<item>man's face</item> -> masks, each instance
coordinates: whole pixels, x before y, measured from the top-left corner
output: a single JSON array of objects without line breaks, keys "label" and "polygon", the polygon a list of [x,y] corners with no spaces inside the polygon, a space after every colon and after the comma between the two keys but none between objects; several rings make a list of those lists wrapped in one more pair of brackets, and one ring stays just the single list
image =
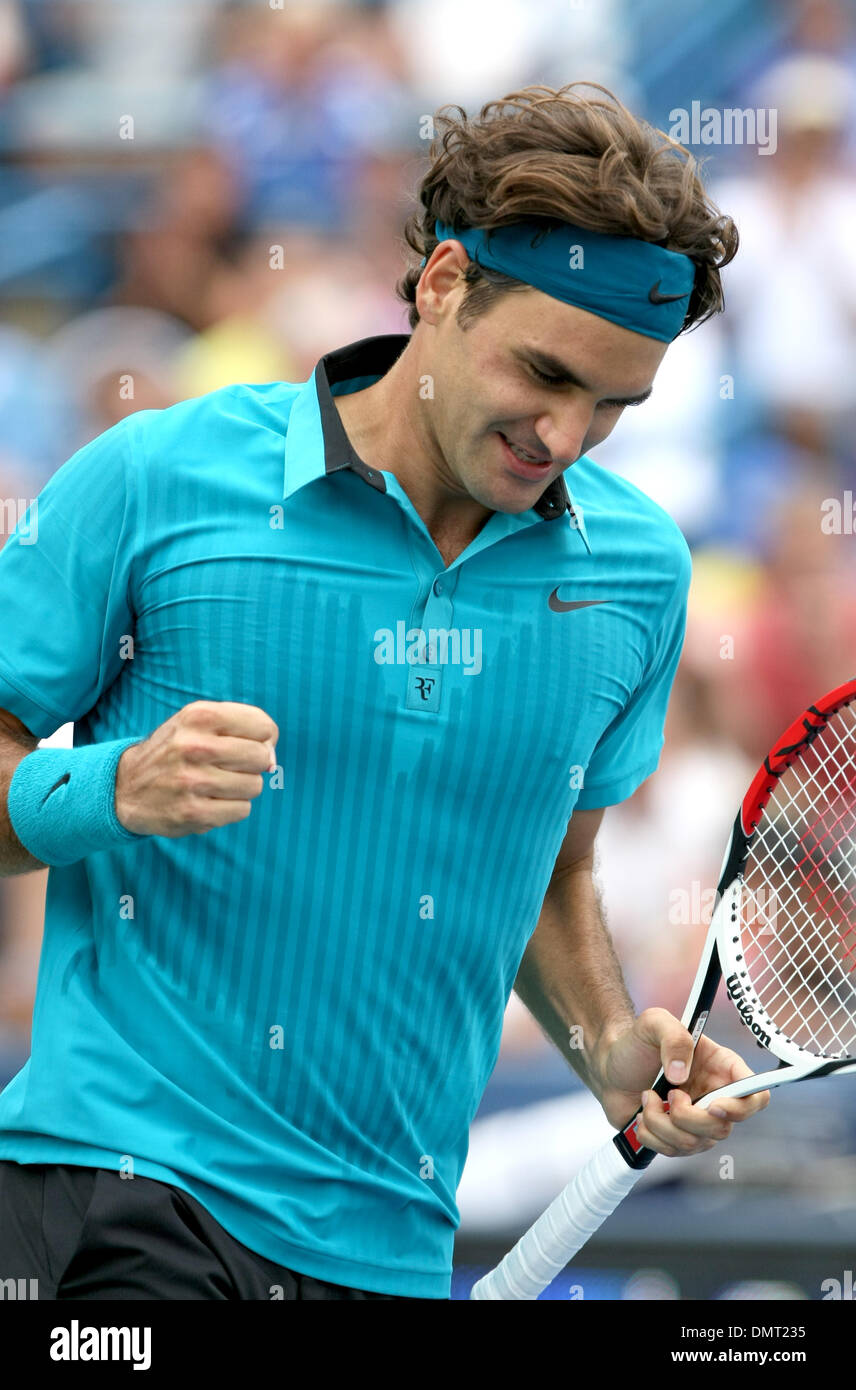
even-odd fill
[{"label": "man's face", "polygon": [[[457,269],[461,259],[449,254],[456,243],[445,243],[449,266],[425,283],[425,303],[416,300],[425,323],[420,371],[433,377],[433,393],[427,418],[441,484],[454,493],[466,493],[490,510],[519,513],[532,507],[547,485],[612,432],[628,402],[648,393],[667,346],[532,289],[509,293],[463,330],[456,324],[455,313],[464,295]],[[513,457],[502,437],[544,461],[530,465]],[[552,384],[537,377],[538,370],[555,378],[558,362],[567,369],[566,378]],[[440,262],[444,247],[435,252]]]}]

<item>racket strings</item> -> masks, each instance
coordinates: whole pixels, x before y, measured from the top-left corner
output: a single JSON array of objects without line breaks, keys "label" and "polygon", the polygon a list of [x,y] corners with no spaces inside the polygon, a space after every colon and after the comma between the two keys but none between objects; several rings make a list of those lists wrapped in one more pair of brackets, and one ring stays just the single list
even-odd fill
[{"label": "racket strings", "polygon": [[759,1002],[774,1024],[791,1042],[820,1056],[856,1054],[856,923],[856,714],[849,704],[835,714],[777,781],[752,840],[744,874],[741,913],[741,945],[748,977]]},{"label": "racket strings", "polygon": [[[755,981],[765,994],[765,1005],[791,1033],[799,1022],[803,1035],[800,1042],[822,1052],[846,1047],[854,994],[842,970],[847,949],[839,950],[850,924],[844,919],[852,895],[840,865],[825,849],[813,855],[814,868],[807,871],[805,856],[795,852],[794,842],[781,844],[780,820],[777,824],[776,845],[777,870],[784,853],[792,855],[791,873],[787,878],[779,871],[773,888],[781,902],[782,913],[776,913],[776,937],[768,942],[764,961],[755,961]],[[827,827],[833,827],[834,842],[839,844],[845,820],[840,814],[825,818]],[[750,943],[757,947],[760,939],[753,920],[746,914],[750,927]],[[832,878],[832,892],[827,885]]]}]

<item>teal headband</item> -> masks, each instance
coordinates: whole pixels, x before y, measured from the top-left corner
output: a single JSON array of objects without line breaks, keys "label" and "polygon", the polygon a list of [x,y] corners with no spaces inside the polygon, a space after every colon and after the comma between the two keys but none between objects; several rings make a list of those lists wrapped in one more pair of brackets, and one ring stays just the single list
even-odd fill
[{"label": "teal headband", "polygon": [[678,335],[686,317],[696,266],[690,258],[641,239],[596,233],[570,224],[551,226],[529,222],[493,228],[468,228],[458,231],[437,220],[434,231],[440,241],[452,238],[462,243],[475,263],[522,281],[550,295],[645,336],[669,343]]}]

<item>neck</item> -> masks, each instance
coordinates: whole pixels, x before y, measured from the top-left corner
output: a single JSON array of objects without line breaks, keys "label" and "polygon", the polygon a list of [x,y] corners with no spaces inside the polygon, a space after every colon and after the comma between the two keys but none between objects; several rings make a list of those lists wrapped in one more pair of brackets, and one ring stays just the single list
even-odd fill
[{"label": "neck", "polygon": [[358,455],[371,467],[394,474],[444,556],[454,548],[458,554],[478,533],[492,513],[469,495],[453,480],[432,428],[430,416],[435,403],[419,394],[425,378],[412,339],[404,352],[382,379],[366,389],[333,399],[345,429]]}]

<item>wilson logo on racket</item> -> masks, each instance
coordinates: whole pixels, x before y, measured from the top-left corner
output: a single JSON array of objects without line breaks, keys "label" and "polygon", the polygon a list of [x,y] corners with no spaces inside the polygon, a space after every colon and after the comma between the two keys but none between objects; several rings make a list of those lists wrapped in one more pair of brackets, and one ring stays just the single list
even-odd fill
[{"label": "wilson logo on racket", "polygon": [[761,1029],[754,1019],[754,1012],[752,1006],[745,997],[745,992],[740,983],[738,975],[734,972],[726,981],[726,990],[736,1009],[744,1026],[748,1027],[755,1036],[760,1044],[766,1047],[770,1044],[771,1038],[770,1034]]}]

